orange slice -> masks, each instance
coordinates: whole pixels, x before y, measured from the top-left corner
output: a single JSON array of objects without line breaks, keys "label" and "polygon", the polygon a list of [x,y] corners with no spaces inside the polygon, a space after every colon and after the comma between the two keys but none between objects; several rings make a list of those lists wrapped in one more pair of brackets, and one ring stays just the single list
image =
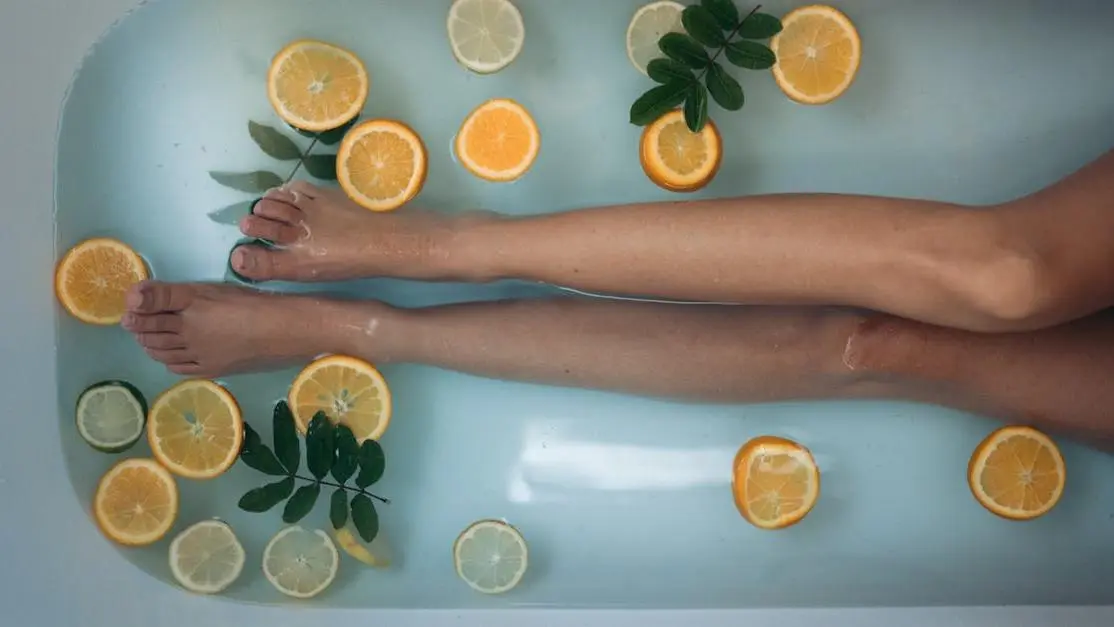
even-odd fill
[{"label": "orange slice", "polygon": [[640,160],[644,171],[651,181],[665,189],[677,192],[694,192],[706,186],[717,174],[722,160],[722,144],[721,137],[715,124],[709,119],[701,133],[694,133],[687,127],[682,110],[668,112],[645,128],[642,135],[640,149]]},{"label": "orange slice", "polygon": [[733,490],[736,506],[747,521],[762,529],[780,529],[796,524],[811,511],[819,497],[820,481],[819,470],[810,452],[796,442],[773,436],[761,436],[746,443],[738,452],[734,461]]},{"label": "orange slice", "polygon": [[515,101],[507,99],[492,99],[479,106],[464,121],[455,139],[455,154],[462,166],[477,177],[491,182],[508,182],[520,178],[532,167],[540,150],[541,136],[535,121],[527,110]]},{"label": "orange slice", "polygon": [[226,472],[237,460],[243,442],[244,428],[240,407],[232,395],[220,385],[210,380],[195,379],[181,382],[162,393],[155,401],[150,410],[147,425],[148,440],[155,458],[174,474],[191,479],[212,479]]},{"label": "orange slice", "polygon": [[805,104],[824,104],[835,100],[849,88],[857,73],[861,59],[861,41],[855,26],[846,15],[833,7],[822,5],[813,5],[796,8],[782,19],[783,30],[771,39],[770,46],[778,59],[772,70],[776,83],[790,99]]},{"label": "orange slice", "polygon": [[398,208],[413,199],[423,188],[427,172],[427,153],[421,138],[408,125],[392,120],[368,120],[356,126],[346,134],[338,152],[337,163],[338,182],[350,198],[360,205],[372,211],[388,211]]},{"label": "orange slice", "polygon": [[179,498],[177,485],[172,475],[155,460],[134,458],[122,461],[113,466],[100,480],[93,499],[93,511],[96,522],[102,533],[112,541],[128,546],[143,546],[152,544],[165,536],[172,527],[178,514]]},{"label": "orange slice", "polygon": [[389,426],[392,410],[392,400],[389,388],[383,377],[375,367],[365,361],[352,357],[336,355],[319,359],[306,366],[296,378],[289,391],[288,402],[299,430],[305,433],[312,418],[319,411],[325,412],[332,422],[347,425],[360,443],[369,439],[378,440]]},{"label": "orange slice", "polygon": [[303,131],[320,132],[336,129],[354,119],[362,110],[367,100],[370,82],[365,66],[355,54],[338,46],[314,40],[300,40],[287,45],[274,57],[268,73],[268,97],[277,114],[288,124]]},{"label": "orange slice", "polygon": [[1009,520],[1030,520],[1047,513],[1059,502],[1065,486],[1066,472],[1064,460],[1056,444],[1045,434],[1026,426],[1006,426],[992,433],[980,443],[973,453],[968,466],[968,482],[975,499],[992,513]]},{"label": "orange slice", "polygon": [[74,317],[86,323],[100,325],[114,325],[120,322],[126,310],[125,295],[131,286],[149,278],[149,272],[143,259],[131,248],[118,240],[107,238],[96,238],[83,241],[66,253],[57,266],[55,276],[55,291],[60,304]]}]

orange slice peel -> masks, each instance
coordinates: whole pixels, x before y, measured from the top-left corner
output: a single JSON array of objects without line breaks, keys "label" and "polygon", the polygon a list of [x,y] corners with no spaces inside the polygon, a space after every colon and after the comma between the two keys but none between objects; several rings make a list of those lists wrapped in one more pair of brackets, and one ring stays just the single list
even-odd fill
[{"label": "orange slice peel", "polygon": [[320,358],[306,366],[293,381],[288,396],[288,403],[299,431],[305,434],[314,415],[322,410],[334,424],[344,424],[350,428],[358,441],[377,440],[384,434],[390,423],[392,411],[392,399],[390,390],[384,378],[376,368],[364,360],[342,355],[333,355]]},{"label": "orange slice peel", "polygon": [[56,297],[65,310],[72,316],[85,323],[104,326],[119,324],[126,310],[125,295],[132,286],[149,278],[149,271],[142,257],[126,244],[118,240],[110,238],[92,238],[79,243],[68,251],[59,262],[56,269],[54,283]]},{"label": "orange slice peel", "polygon": [[783,30],[771,39],[770,46],[778,59],[772,70],[773,76],[780,89],[791,99],[803,104],[826,104],[841,96],[852,84],[857,74],[862,58],[861,40],[855,26],[845,14],[835,8],[824,5],[810,5],[795,9],[782,18]]},{"label": "orange slice peel", "polygon": [[663,189],[676,192],[694,192],[700,190],[713,180],[719,170],[722,160],[722,139],[715,123],[709,119],[700,133],[694,133],[687,127],[682,110],[674,110],[663,115],[644,129],[640,144],[640,161],[643,169],[648,178]]},{"label": "orange slice peel", "polygon": [[1005,426],[991,433],[977,446],[968,464],[968,483],[974,497],[987,510],[1000,517],[1011,520],[1030,520],[1048,513],[1060,501],[1066,481],[1066,469],[1063,457],[1055,442],[1042,432],[1027,426]]},{"label": "orange slice peel", "polygon": [[216,478],[231,468],[238,458],[244,438],[244,427],[240,407],[232,394],[215,382],[202,379],[191,379],[179,383],[162,393],[151,406],[147,423],[148,442],[155,458],[174,474],[188,479],[203,480]]},{"label": "orange slice peel", "polygon": [[338,152],[337,163],[337,181],[350,198],[365,209],[381,212],[397,209],[416,197],[424,186],[428,169],[428,158],[425,146],[419,135],[407,125],[396,120],[376,119],[359,123],[345,135]]},{"label": "orange slice peel", "polygon": [[454,141],[455,156],[464,168],[481,179],[493,182],[511,182],[525,175],[533,165],[540,151],[541,137],[536,121],[523,106],[513,100],[500,98],[490,100],[477,107],[464,121]]},{"label": "orange slice peel", "polygon": [[810,451],[796,442],[773,436],[763,436],[752,439],[742,446],[735,457],[732,487],[736,505],[740,513],[748,522],[762,529],[782,529],[798,523],[810,512],[819,498],[820,472]]},{"label": "orange slice peel", "polygon": [[160,540],[170,531],[177,517],[179,506],[179,493],[174,477],[155,460],[139,458],[124,459],[112,467],[100,479],[93,498],[93,515],[99,529],[110,540],[125,546],[147,546]]},{"label": "orange slice peel", "polygon": [[357,117],[365,105],[368,96],[370,80],[363,62],[351,51],[325,42],[304,39],[292,42],[277,53],[273,59],[267,76],[268,98],[279,117],[290,126],[303,131],[322,132],[339,128]]}]

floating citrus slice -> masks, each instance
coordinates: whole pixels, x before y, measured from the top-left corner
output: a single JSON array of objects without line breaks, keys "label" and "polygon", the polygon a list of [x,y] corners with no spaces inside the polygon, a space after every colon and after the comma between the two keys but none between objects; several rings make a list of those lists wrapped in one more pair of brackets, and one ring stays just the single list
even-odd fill
[{"label": "floating citrus slice", "polygon": [[163,538],[173,525],[178,513],[179,497],[176,483],[172,475],[155,460],[134,458],[122,461],[113,466],[100,480],[93,499],[94,517],[100,530],[111,540],[126,546],[143,546],[152,544]]},{"label": "floating citrus slice", "polygon": [[366,543],[349,529],[345,527],[335,531],[334,535],[338,546],[351,557],[369,566],[377,568],[388,568],[391,563],[391,550],[385,534],[381,529],[376,535],[372,542]]},{"label": "floating citrus slice", "polygon": [[339,554],[328,534],[321,530],[308,530],[298,526],[292,526],[284,529],[274,536],[265,548],[263,558],[263,570],[266,578],[277,590],[291,597],[302,599],[315,597],[329,587],[337,575],[339,566]]},{"label": "floating citrus slice", "polygon": [[244,427],[240,408],[232,395],[214,381],[197,379],[183,381],[162,393],[155,401],[149,414],[147,428],[148,440],[155,458],[174,474],[191,479],[212,479],[224,473],[234,464],[240,452],[244,435]]},{"label": "floating citrus slice", "polygon": [[403,123],[392,120],[368,120],[357,125],[347,133],[338,151],[337,164],[337,176],[339,184],[353,201],[367,209],[374,211],[388,211],[398,208],[417,196],[424,184],[428,168],[426,148],[417,133]]},{"label": "floating citrus slice", "polygon": [[82,392],[76,406],[76,424],[79,434],[90,446],[99,451],[109,453],[120,453],[130,448],[143,436],[147,412],[147,403],[141,392],[129,383],[121,381],[107,381],[92,385]]},{"label": "floating citrus slice", "polygon": [[1057,446],[1049,437],[1037,430],[1026,426],[1006,426],[992,433],[979,444],[971,457],[968,468],[968,482],[975,499],[992,513],[1009,520],[1030,520],[1047,513],[1059,502],[1065,486],[1066,472],[1064,460]]},{"label": "floating citrus slice", "polygon": [[492,99],[479,106],[466,118],[457,135],[454,146],[457,158],[468,171],[480,178],[495,182],[507,182],[520,178],[531,168],[539,153],[541,140],[540,133],[534,120],[527,110],[515,101],[507,99]]},{"label": "floating citrus slice", "polygon": [[673,0],[657,0],[641,7],[636,11],[629,24],[626,35],[626,46],[628,58],[636,68],[645,75],[650,61],[664,56],[659,47],[659,42],[662,36],[671,32],[683,33],[682,16],[685,6]]},{"label": "floating citrus slice", "polygon": [[178,534],[172,542],[169,551],[169,564],[174,577],[185,589],[202,594],[214,594],[222,592],[238,579],[245,563],[245,550],[229,525],[219,520],[206,520],[195,524]]},{"label": "floating citrus slice", "polygon": [[458,576],[476,591],[487,594],[501,594],[509,591],[520,583],[528,567],[528,547],[522,535],[511,525],[495,520],[483,520],[471,524],[456,540],[453,547],[454,563]]},{"label": "floating citrus slice", "polygon": [[521,13],[510,0],[455,0],[450,8],[447,22],[448,36],[452,52],[457,61],[470,71],[481,74],[495,73],[510,65],[520,54],[524,46],[525,29]]},{"label": "floating citrus slice", "polygon": [[58,264],[55,275],[55,291],[61,305],[74,317],[86,323],[100,325],[114,325],[120,322],[126,310],[125,296],[129,288],[149,277],[147,266],[141,257],[131,248],[122,242],[109,238],[96,238],[83,241],[67,252]]},{"label": "floating citrus slice", "polygon": [[833,7],[822,5],[813,5],[796,8],[782,19],[783,30],[771,39],[770,46],[778,59],[772,70],[776,83],[790,99],[805,104],[824,104],[835,100],[849,88],[857,73],[861,59],[861,41],[855,26],[847,16]]},{"label": "floating citrus slice", "polygon": [[811,453],[798,443],[786,439],[770,436],[761,436],[746,443],[738,452],[734,461],[733,490],[736,507],[747,521],[762,529],[781,529],[797,523],[811,511],[819,497],[820,473]]},{"label": "floating citrus slice", "polygon": [[642,135],[640,147],[640,160],[644,171],[651,181],[665,189],[677,192],[694,192],[706,186],[717,174],[722,160],[722,142],[717,127],[710,119],[700,133],[693,133],[688,127],[680,109],[667,113],[646,127]]},{"label": "floating citrus slice", "polygon": [[350,51],[328,43],[310,40],[300,40],[287,45],[273,59],[268,75],[268,97],[277,114],[288,124],[303,131],[322,132],[342,127],[357,116],[365,105],[369,89],[369,78],[363,62]]},{"label": "floating citrus slice", "polygon": [[392,401],[388,385],[377,369],[366,361],[346,356],[328,356],[317,360],[306,366],[296,378],[289,391],[288,402],[299,430],[305,433],[312,418],[319,411],[324,412],[332,422],[346,425],[350,428],[358,441],[378,440],[390,425]]}]

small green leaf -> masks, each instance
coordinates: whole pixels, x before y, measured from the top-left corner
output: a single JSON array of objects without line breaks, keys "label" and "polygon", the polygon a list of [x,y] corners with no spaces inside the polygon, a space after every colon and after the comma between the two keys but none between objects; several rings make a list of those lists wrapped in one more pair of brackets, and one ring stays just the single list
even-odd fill
[{"label": "small green leaf", "polygon": [[729,31],[733,30],[738,26],[740,17],[738,10],[732,0],[701,0],[701,5],[713,15],[721,28],[725,31]]},{"label": "small green leaf", "polygon": [[385,454],[380,444],[373,440],[366,440],[361,446],[359,454],[359,461],[360,471],[355,481],[359,488],[363,489],[375,484],[382,478],[385,470]]},{"label": "small green leaf", "polygon": [[288,478],[248,491],[239,501],[238,505],[241,510],[256,513],[261,513],[269,510],[288,497],[293,492],[295,483],[293,477]]},{"label": "small green leaf", "polygon": [[716,17],[705,7],[698,5],[691,5],[682,10],[682,24],[690,36],[703,45],[714,48],[722,47],[726,42],[726,38]]},{"label": "small green leaf", "polygon": [[291,475],[298,472],[300,465],[301,455],[300,438],[297,433],[294,418],[287,401],[283,400],[276,403],[273,412],[273,441],[276,455],[281,463]]},{"label": "small green leaf", "polygon": [[303,160],[303,164],[307,172],[312,176],[320,180],[336,180],[337,177],[336,166],[337,155],[333,154],[331,155],[309,155]]},{"label": "small green leaf", "polygon": [[264,153],[273,158],[284,161],[298,160],[302,154],[298,146],[291,140],[273,127],[263,125],[253,121],[248,121],[249,133],[251,137]]},{"label": "small green leaf", "polygon": [[742,24],[738,32],[739,36],[748,39],[768,39],[780,33],[782,29],[782,22],[775,16],[763,13],[752,13]]},{"label": "small green leaf", "polygon": [[771,49],[765,45],[750,41],[741,40],[732,42],[725,48],[726,57],[732,64],[746,69],[759,70],[768,69],[774,65],[776,61],[775,55]]},{"label": "small green leaf", "polygon": [[366,542],[373,542],[379,531],[379,522],[377,513],[370,498],[362,494],[358,494],[351,500],[351,515],[353,523],[362,539]]},{"label": "small green leaf", "polygon": [[240,173],[213,171],[209,173],[211,178],[218,183],[226,187],[247,193],[262,194],[283,184],[283,179],[275,173],[267,171],[259,171]]},{"label": "small green leaf", "polygon": [[348,517],[348,503],[346,491],[342,488],[337,488],[332,494],[330,506],[330,519],[334,529],[341,529],[346,525]]},{"label": "small green leaf", "polygon": [[320,493],[320,485],[316,483],[305,485],[298,489],[286,504],[283,514],[283,521],[288,524],[293,524],[298,522],[308,514],[313,508]]},{"label": "small green leaf", "polygon": [[696,80],[691,69],[684,65],[674,60],[667,58],[658,58],[649,62],[647,69],[649,77],[656,82],[663,84],[667,84],[673,81],[694,81]]},{"label": "small green leaf", "polygon": [[238,226],[241,220],[249,214],[255,201],[245,201],[230,205],[212,212],[208,214],[209,219],[217,223],[233,226]]},{"label": "small green leaf", "polygon": [[299,134],[311,138],[316,137],[321,144],[332,146],[341,142],[347,133],[358,121],[360,116],[356,116],[355,118],[339,128],[319,133],[297,130]]},{"label": "small green leaf", "polygon": [[270,449],[264,444],[256,431],[245,422],[244,427],[245,434],[240,456],[241,460],[250,467],[260,472],[274,476],[283,476],[288,474]]},{"label": "small green leaf", "polygon": [[744,95],[742,87],[737,80],[730,76],[724,68],[718,64],[714,64],[709,70],[706,76],[706,82],[708,91],[719,106],[727,110],[734,111],[742,108],[744,101]]},{"label": "small green leaf", "polygon": [[333,467],[335,454],[334,433],[334,426],[322,410],[315,414],[308,428],[306,438],[307,460],[307,466],[312,475],[319,480],[325,477]]},{"label": "small green leaf", "polygon": [[686,99],[684,107],[684,114],[687,126],[694,133],[698,133],[702,131],[708,119],[708,95],[704,86],[694,82],[690,87],[689,93]]},{"label": "small green leaf", "polygon": [[645,126],[651,123],[669,111],[674,109],[684,101],[691,81],[675,81],[652,88],[635,101],[630,110],[630,123],[639,126]]},{"label": "small green leaf", "polygon": [[659,48],[667,56],[694,69],[704,69],[710,62],[710,58],[704,47],[689,35],[673,32],[664,35],[659,41]]},{"label": "small green leaf", "polygon": [[345,425],[338,425],[335,429],[335,438],[336,455],[331,471],[334,478],[338,483],[343,484],[355,473],[358,467],[360,454],[360,446],[350,428]]}]

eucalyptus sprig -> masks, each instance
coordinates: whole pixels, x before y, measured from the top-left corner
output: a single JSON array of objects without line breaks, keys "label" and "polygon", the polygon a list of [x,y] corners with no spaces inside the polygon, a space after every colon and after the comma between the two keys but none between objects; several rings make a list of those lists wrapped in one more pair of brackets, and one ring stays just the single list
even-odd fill
[{"label": "eucalyptus sprig", "polygon": [[647,67],[648,76],[660,85],[650,89],[633,103],[630,112],[630,123],[639,126],[647,125],[683,103],[686,124],[694,132],[700,132],[708,122],[708,95],[721,107],[730,111],[740,110],[744,103],[744,94],[741,84],[717,61],[723,54],[730,63],[741,68],[753,70],[770,69],[776,62],[776,56],[770,47],[758,41],[768,39],[781,32],[782,24],[777,17],[759,12],[760,4],[742,19],[732,0],[701,0],[700,4],[687,6],[681,15],[685,33],[670,32],[660,37],[659,48],[667,57],[652,60]]},{"label": "eucalyptus sprig", "polygon": [[[360,446],[349,427],[342,425],[333,425],[324,412],[318,412],[311,421],[306,434],[306,469],[311,476],[299,475],[301,457],[300,438],[296,431],[292,413],[286,401],[279,401],[273,411],[273,451],[263,443],[258,433],[245,423],[245,436],[240,458],[246,465],[267,475],[285,478],[248,491],[239,501],[239,507],[247,512],[264,513],[286,500],[282,518],[288,524],[295,524],[312,511],[324,487],[334,488],[330,501],[330,519],[334,528],[339,529],[346,525],[350,516],[357,531],[366,542],[371,542],[379,532],[379,521],[373,500],[389,505],[388,500],[366,490],[382,478],[385,468],[385,456],[382,448],[375,440],[367,440]],[[296,480],[307,482],[295,491]],[[325,479],[331,474],[334,481]],[[350,479],[355,485],[346,485]]]},{"label": "eucalyptus sprig", "polygon": [[248,131],[251,138],[266,155],[281,162],[295,162],[292,169],[285,178],[270,170],[259,170],[247,172],[209,171],[209,175],[216,182],[226,187],[253,195],[252,199],[230,205],[210,213],[208,217],[217,223],[235,225],[250,212],[254,200],[267,191],[290,181],[303,167],[310,176],[322,181],[334,181],[336,177],[336,154],[311,154],[318,145],[332,146],[340,142],[357,120],[354,119],[340,128],[321,133],[314,133],[297,130],[297,133],[312,140],[304,150],[292,139],[277,129],[254,121],[248,121]]}]

